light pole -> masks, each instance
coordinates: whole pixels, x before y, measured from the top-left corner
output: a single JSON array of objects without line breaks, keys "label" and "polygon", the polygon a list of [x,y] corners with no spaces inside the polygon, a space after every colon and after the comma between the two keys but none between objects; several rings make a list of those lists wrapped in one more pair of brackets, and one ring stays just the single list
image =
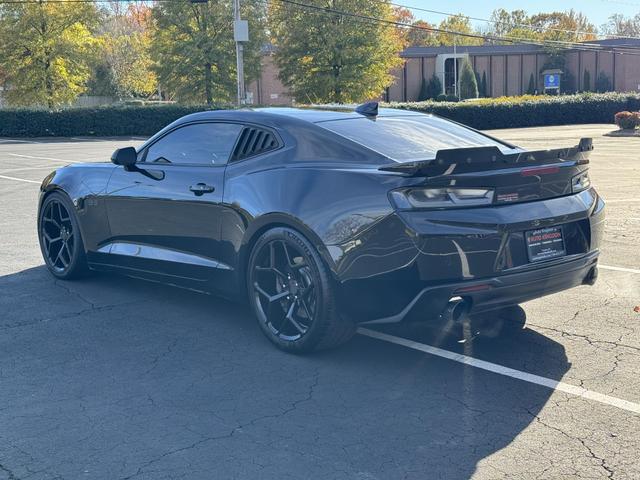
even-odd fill
[{"label": "light pole", "polygon": [[248,31],[248,21],[240,19],[240,0],[233,0],[234,32],[234,38],[236,45],[237,69],[237,101],[239,106],[246,102],[246,97],[244,77],[243,56],[243,42],[247,42],[249,40]]}]

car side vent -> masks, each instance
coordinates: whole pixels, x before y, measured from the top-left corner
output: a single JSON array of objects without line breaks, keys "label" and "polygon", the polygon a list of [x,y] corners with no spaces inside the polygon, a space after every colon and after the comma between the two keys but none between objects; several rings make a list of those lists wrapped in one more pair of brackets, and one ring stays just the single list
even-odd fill
[{"label": "car side vent", "polygon": [[259,128],[251,127],[246,127],[241,133],[236,150],[235,158],[239,160],[272,150],[278,147],[278,142],[274,135],[270,132]]}]

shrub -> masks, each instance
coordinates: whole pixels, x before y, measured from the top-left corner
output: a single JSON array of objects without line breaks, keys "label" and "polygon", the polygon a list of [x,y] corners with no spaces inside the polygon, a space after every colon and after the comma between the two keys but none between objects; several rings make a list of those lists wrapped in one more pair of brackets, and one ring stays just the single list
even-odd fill
[{"label": "shrub", "polygon": [[463,61],[460,76],[460,99],[467,99],[478,98],[478,87],[471,63],[466,57]]},{"label": "shrub", "polygon": [[433,98],[429,96],[428,90],[428,86],[427,81],[423,78],[421,83],[421,87],[418,96],[418,101],[423,101],[427,100],[431,98]]},{"label": "shrub", "polygon": [[447,94],[444,100],[447,102],[458,102],[459,100],[458,96],[453,94]]},{"label": "shrub", "polygon": [[479,92],[481,96],[482,97],[488,97],[489,93],[487,89],[487,82],[486,71],[483,71],[482,78],[480,86],[480,90]]},{"label": "shrub", "polygon": [[438,76],[434,74],[429,80],[427,84],[427,99],[435,99],[442,94],[442,84]]},{"label": "shrub", "polygon": [[590,72],[587,70],[585,70],[583,76],[583,89],[586,93],[587,92],[591,91],[591,81]]},{"label": "shrub", "polygon": [[604,72],[600,72],[596,80],[595,85],[595,90],[599,93],[603,93],[608,92],[612,90],[611,82],[608,76]]},{"label": "shrub", "polygon": [[570,71],[565,71],[561,77],[561,93],[566,94],[573,94],[577,92],[576,82],[575,77]]},{"label": "shrub", "polygon": [[536,90],[535,87],[535,81],[533,73],[531,73],[530,76],[528,86],[526,93],[529,95],[534,95]]},{"label": "shrub", "polygon": [[635,112],[623,111],[615,114],[615,123],[622,129],[627,129],[632,130],[640,126],[640,112]]},{"label": "shrub", "polygon": [[609,93],[603,94],[583,93],[574,95],[505,97],[496,99],[480,99],[474,102],[446,103],[427,102],[417,103],[398,103],[391,106],[436,114],[479,129],[506,128],[553,125],[595,123],[610,123],[618,111],[640,111],[640,93]]},{"label": "shrub", "polygon": [[435,99],[438,102],[442,102],[447,101],[448,95],[442,93],[438,95],[437,95]]},{"label": "shrub", "polygon": [[[196,112],[211,109],[205,106],[165,105],[155,105],[153,106],[112,106],[93,108],[76,108],[54,111],[27,109],[0,110],[0,136],[13,137],[68,136],[112,136],[135,135],[150,135],[177,119],[185,115]],[[231,108],[228,106],[219,106],[216,108]]]}]

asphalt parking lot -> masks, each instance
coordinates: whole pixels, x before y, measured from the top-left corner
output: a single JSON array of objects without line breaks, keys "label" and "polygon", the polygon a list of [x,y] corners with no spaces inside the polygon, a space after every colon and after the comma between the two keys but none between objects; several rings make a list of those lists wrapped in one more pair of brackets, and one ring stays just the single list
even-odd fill
[{"label": "asphalt parking lot", "polygon": [[74,161],[106,161],[115,147],[141,143],[141,139],[0,139],[0,373],[0,479],[325,479],[361,479],[640,478],[640,313],[633,312],[640,299],[640,138],[613,138],[601,136],[614,128],[610,124],[494,131],[494,135],[531,148],[574,145],[581,136],[594,136],[591,178],[607,202],[607,224],[598,283],[527,303],[528,327],[518,332],[497,326],[460,335],[431,326],[363,331],[342,349],[299,357],[277,351],[261,334],[247,308],[209,296],[128,278],[100,275],[78,282],[55,281],[46,271],[39,252],[35,226],[39,182],[52,169]]}]

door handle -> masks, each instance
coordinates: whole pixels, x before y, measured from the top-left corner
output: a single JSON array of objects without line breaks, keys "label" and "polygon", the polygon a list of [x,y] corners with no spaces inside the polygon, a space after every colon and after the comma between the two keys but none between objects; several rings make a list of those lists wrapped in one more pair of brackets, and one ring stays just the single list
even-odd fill
[{"label": "door handle", "polygon": [[210,193],[215,191],[215,187],[211,185],[208,185],[204,183],[198,183],[190,186],[189,189],[191,191],[197,196],[201,196],[205,193]]}]

